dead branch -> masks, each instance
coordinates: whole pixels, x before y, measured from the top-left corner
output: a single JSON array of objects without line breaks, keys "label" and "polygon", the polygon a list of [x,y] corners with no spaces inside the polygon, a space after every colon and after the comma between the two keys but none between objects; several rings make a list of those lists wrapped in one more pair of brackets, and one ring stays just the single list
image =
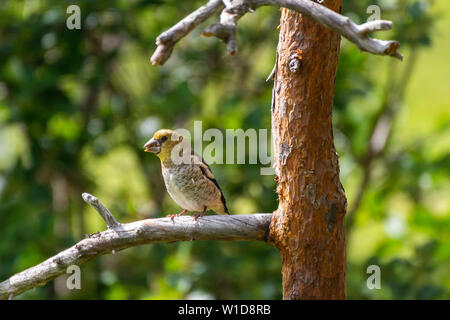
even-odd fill
[{"label": "dead branch", "polygon": [[360,50],[379,55],[387,55],[403,60],[402,54],[398,53],[399,42],[391,40],[381,40],[369,37],[370,32],[390,30],[393,22],[384,20],[372,21],[359,25],[352,22],[349,18],[339,14],[318,3],[308,0],[228,0],[224,1],[210,0],[207,4],[193,12],[157,38],[156,44],[157,48],[151,59],[152,65],[162,65],[169,58],[176,43],[199,25],[225,6],[221,13],[219,23],[212,24],[203,31],[202,35],[216,37],[225,42],[229,53],[233,55],[237,53],[236,38],[237,21],[248,12],[253,12],[261,6],[273,6],[290,9],[303,14],[315,20],[321,24],[340,34],[355,44]]},{"label": "dead branch", "polygon": [[0,283],[0,299],[10,299],[29,289],[43,285],[62,274],[66,273],[66,269],[71,265],[80,266],[97,257],[110,253],[114,253],[124,249],[140,245],[159,242],[166,242],[171,243],[179,241],[208,240],[231,240],[254,241],[266,241],[267,234],[272,214],[232,215],[216,215],[203,217],[195,221],[192,217],[178,217],[173,220],[169,218],[149,219],[123,224],[118,223],[105,206],[94,196],[84,193],[82,198],[97,210],[108,225],[108,230],[90,235],[73,246],[61,252],[39,264],[14,275],[8,279]]},{"label": "dead branch", "polygon": [[216,12],[223,8],[223,4],[221,0],[210,0],[207,4],[201,7],[184,18],[171,28],[157,37],[156,42],[157,48],[151,58],[151,63],[154,65],[161,65],[165,63],[170,56],[176,43],[182,38],[192,31],[198,25],[205,21]]}]

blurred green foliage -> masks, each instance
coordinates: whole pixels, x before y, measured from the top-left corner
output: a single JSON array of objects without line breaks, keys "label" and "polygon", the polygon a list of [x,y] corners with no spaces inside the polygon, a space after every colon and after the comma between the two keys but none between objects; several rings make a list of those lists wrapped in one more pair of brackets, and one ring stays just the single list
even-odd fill
[{"label": "blurred green foliage", "polygon": [[[223,44],[214,39],[201,37],[198,29],[179,43],[165,67],[155,68],[149,62],[156,36],[202,3],[201,1],[103,0],[89,1],[8,0],[0,2],[0,281],[55,254],[90,233],[105,229],[102,219],[80,199],[82,191],[94,194],[123,222],[165,215],[179,210],[164,190],[158,158],[142,152],[142,145],[160,127],[192,129],[194,120],[202,120],[204,128],[270,128],[271,83],[264,82],[273,67],[278,35],[279,9],[262,8],[240,20],[238,36],[239,53],[237,57],[228,56]],[[423,299],[450,298],[450,129],[449,60],[450,50],[449,27],[450,3],[445,1],[408,0],[344,1],[344,13],[359,23],[368,18],[367,7],[375,3],[381,7],[382,18],[394,20],[394,29],[376,36],[401,40],[405,61],[401,63],[389,58],[360,53],[353,44],[343,41],[336,85],[334,122],[336,147],[340,155],[341,175],[351,208],[360,189],[371,134],[380,114],[390,116],[392,124],[384,150],[371,161],[371,177],[364,189],[348,235],[348,295],[350,299],[366,298]],[[281,299],[281,265],[277,250],[263,243],[213,242],[186,243],[141,246],[103,257],[82,267],[82,290],[67,291],[64,275],[43,287],[24,293],[20,298],[147,299],[210,298],[260,299]],[[232,213],[270,212],[278,207],[273,176],[260,176],[260,165],[237,165],[211,165],[223,189]],[[371,263],[381,266],[382,290],[368,290],[366,269]],[[68,30],[66,7],[72,4],[81,6],[82,30]]]}]

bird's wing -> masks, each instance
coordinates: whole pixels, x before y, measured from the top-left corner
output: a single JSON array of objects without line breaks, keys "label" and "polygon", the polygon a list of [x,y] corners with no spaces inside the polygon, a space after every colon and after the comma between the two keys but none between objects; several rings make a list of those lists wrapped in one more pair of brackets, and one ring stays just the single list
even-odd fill
[{"label": "bird's wing", "polygon": [[212,182],[213,182],[219,191],[221,196],[221,201],[224,207],[225,214],[226,213],[228,213],[228,209],[226,205],[226,201],[222,191],[213,174],[209,166],[200,155],[196,154],[192,149],[191,153],[191,157],[192,163],[197,164],[201,170],[203,175]]},{"label": "bird's wing", "polygon": [[203,174],[209,179],[211,180],[215,180],[215,177],[211,170],[209,166],[201,157],[196,154],[193,155],[194,164],[195,164],[199,165],[200,169],[201,169]]}]

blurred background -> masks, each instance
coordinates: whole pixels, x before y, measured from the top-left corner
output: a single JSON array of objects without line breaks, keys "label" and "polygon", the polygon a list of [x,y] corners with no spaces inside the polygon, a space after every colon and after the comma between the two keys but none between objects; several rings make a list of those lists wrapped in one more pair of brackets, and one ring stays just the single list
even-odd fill
[{"label": "blurred background", "polygon": [[[223,44],[215,39],[200,37],[201,27],[179,43],[166,65],[157,69],[149,63],[157,35],[203,3],[199,1],[155,0],[99,0],[93,1],[7,0],[0,2],[0,281],[53,255],[83,238],[85,234],[105,230],[105,225],[99,215],[81,200],[81,192],[88,192],[97,196],[121,222],[160,217],[181,210],[166,193],[157,157],[143,152],[143,145],[155,130],[163,127],[192,129],[194,120],[203,120],[203,129],[270,128],[271,82],[265,83],[275,60],[280,12],[277,8],[262,8],[240,20],[238,39],[239,55],[229,57]],[[369,5],[380,5],[382,18],[394,21],[393,31],[377,33],[376,37],[400,40],[404,61],[362,53],[352,44],[343,39],[336,86],[334,112],[335,144],[340,157],[341,177],[349,202],[347,218],[348,255],[348,299],[450,299],[450,21],[450,2],[425,0],[345,0],[343,12],[359,24],[371,16],[366,11]],[[278,250],[263,243],[207,241],[139,246],[97,259],[82,267],[82,289],[70,291],[65,287],[66,275],[46,285],[20,295],[24,299],[277,299],[281,298],[281,266]],[[277,208],[274,176],[260,176],[260,165],[212,165],[232,213],[271,212]],[[366,269],[371,263],[381,266],[381,290],[368,290]],[[81,30],[68,30],[66,8],[75,3],[81,8]]]}]

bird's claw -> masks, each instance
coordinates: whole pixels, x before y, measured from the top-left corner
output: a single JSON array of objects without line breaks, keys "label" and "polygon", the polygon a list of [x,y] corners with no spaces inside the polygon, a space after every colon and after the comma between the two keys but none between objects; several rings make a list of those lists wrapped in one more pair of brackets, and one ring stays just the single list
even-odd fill
[{"label": "bird's claw", "polygon": [[174,215],[170,214],[172,215],[167,215],[167,217],[169,217],[172,221],[173,222],[174,222],[174,218],[177,217],[183,216],[187,211],[188,210],[183,210],[183,211],[177,214]]},{"label": "bird's claw", "polygon": [[194,215],[193,216],[193,220],[195,221],[199,220],[197,219],[204,216],[204,214],[196,214]]}]

